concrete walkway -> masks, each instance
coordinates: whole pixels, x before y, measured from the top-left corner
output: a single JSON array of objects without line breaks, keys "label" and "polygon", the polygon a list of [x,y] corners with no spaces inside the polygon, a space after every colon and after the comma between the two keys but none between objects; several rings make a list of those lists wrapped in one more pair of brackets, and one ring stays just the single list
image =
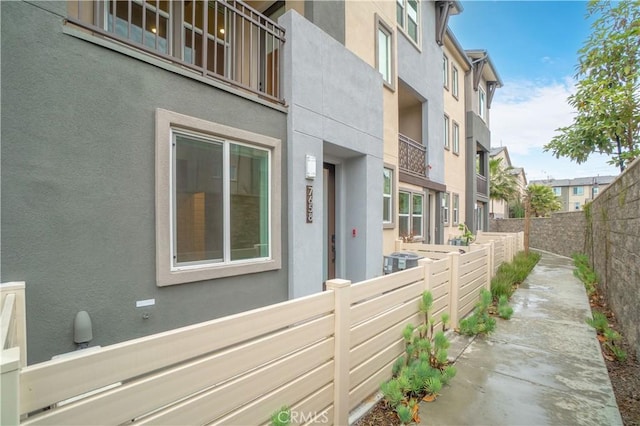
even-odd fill
[{"label": "concrete walkway", "polygon": [[450,355],[457,356],[457,375],[434,403],[422,402],[420,407],[421,425],[623,425],[595,332],[584,321],[591,314],[584,286],[572,273],[573,268],[571,259],[543,252],[541,260],[523,284],[512,297],[513,317],[508,321],[499,319],[495,333],[485,338],[464,338],[457,335],[453,337]]}]

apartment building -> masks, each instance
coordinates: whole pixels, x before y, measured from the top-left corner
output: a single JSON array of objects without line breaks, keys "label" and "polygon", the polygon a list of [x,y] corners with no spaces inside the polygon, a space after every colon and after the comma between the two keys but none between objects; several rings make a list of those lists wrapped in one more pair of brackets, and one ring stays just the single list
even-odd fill
[{"label": "apartment building", "polygon": [[[74,349],[72,320],[79,311],[88,311],[93,323],[94,345],[106,345],[321,291],[326,280],[336,277],[358,281],[382,275],[382,255],[393,251],[396,238],[409,235],[422,242],[443,243],[453,231],[452,210],[445,209],[458,194],[460,222],[469,217],[469,209],[483,200],[476,183],[475,152],[488,145],[488,96],[482,101],[471,95],[481,88],[491,95],[499,81],[488,59],[471,58],[447,32],[448,18],[462,10],[458,1],[226,1],[71,1],[51,2],[0,2],[2,25],[2,232],[1,281],[26,280],[30,364]],[[459,128],[460,153],[446,149],[442,121],[445,109]],[[453,86],[443,89],[443,48],[457,71],[457,99],[452,98]],[[460,162],[475,179],[460,182]],[[477,89],[469,76],[478,74]]]},{"label": "apartment building", "polygon": [[550,186],[553,190],[555,195],[560,198],[563,207],[561,211],[577,211],[582,210],[585,204],[591,201],[606,187],[613,182],[616,176],[593,176],[591,177],[584,177],[569,179],[557,179],[535,180],[530,183],[537,184]]},{"label": "apartment building", "polygon": [[467,226],[474,232],[481,230],[488,230],[489,208],[489,153],[491,145],[490,130],[490,107],[496,89],[502,87],[502,82],[492,61],[486,50],[466,50],[466,53],[472,64],[472,69],[465,78],[466,98],[466,145],[467,153],[466,172],[467,194],[466,212]]},{"label": "apartment building", "polygon": [[449,28],[445,34],[444,52],[442,66],[444,93],[444,114],[443,121],[444,133],[445,179],[447,190],[442,202],[443,220],[445,227],[445,239],[448,241],[462,234],[457,225],[467,223],[466,208],[467,201],[466,176],[463,172],[466,168],[467,161],[466,138],[466,114],[467,110],[465,102],[466,97],[465,76],[471,71],[472,65],[464,50]]},{"label": "apartment building", "polygon": [[[514,167],[512,164],[507,147],[490,148],[490,159],[501,159],[501,164],[505,169],[509,169],[509,173],[513,175],[517,184],[518,196],[518,200],[523,200],[526,191],[527,181],[524,168],[520,167]],[[511,217],[509,215],[509,203],[502,200],[490,200],[490,217],[498,219]]]}]

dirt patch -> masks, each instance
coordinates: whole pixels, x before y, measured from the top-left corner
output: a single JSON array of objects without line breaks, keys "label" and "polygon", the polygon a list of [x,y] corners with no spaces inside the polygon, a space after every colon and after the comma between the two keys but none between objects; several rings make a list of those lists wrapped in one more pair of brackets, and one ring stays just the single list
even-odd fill
[{"label": "dirt patch", "polygon": [[[625,426],[640,426],[640,363],[638,359],[638,355],[633,352],[623,335],[622,341],[616,344],[620,346],[627,352],[627,359],[624,361],[618,361],[601,345],[607,368],[616,399],[623,422]],[[617,319],[602,296],[596,294],[590,299],[592,311],[598,311],[602,313],[607,317],[610,328],[620,332],[620,328]]]}]

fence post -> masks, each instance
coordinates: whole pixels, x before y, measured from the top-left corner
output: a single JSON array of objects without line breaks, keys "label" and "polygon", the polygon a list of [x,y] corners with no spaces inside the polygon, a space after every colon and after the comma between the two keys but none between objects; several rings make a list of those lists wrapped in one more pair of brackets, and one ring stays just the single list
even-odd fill
[{"label": "fence post", "polygon": [[334,292],[334,311],[335,317],[334,321],[335,325],[334,338],[334,416],[333,423],[336,425],[347,425],[349,412],[349,367],[350,331],[350,306],[351,302],[350,293],[351,280],[335,279],[326,282],[327,289]]},{"label": "fence post", "polygon": [[433,260],[427,258],[423,258],[418,261],[418,265],[423,268],[424,276],[424,286],[423,291],[430,291],[431,289],[431,265],[433,262]]},{"label": "fence post", "polygon": [[14,315],[15,327],[12,334],[15,338],[12,344],[20,348],[20,366],[24,368],[27,364],[27,349],[26,326],[25,286],[25,282],[20,281],[18,282],[9,282],[0,284],[0,302],[4,303],[4,298],[9,294],[15,294]]},{"label": "fence post", "polygon": [[2,402],[0,413],[0,424],[5,425],[18,425],[20,417],[19,414],[19,375],[21,362],[20,357],[20,347],[14,347],[1,351],[2,358],[0,362],[0,398]]},{"label": "fence post", "polygon": [[460,263],[460,252],[452,252],[447,254],[447,258],[449,262],[450,272],[450,300],[449,304],[450,308],[450,319],[451,327],[455,329],[458,327],[459,305],[459,279],[460,273],[459,269]]}]

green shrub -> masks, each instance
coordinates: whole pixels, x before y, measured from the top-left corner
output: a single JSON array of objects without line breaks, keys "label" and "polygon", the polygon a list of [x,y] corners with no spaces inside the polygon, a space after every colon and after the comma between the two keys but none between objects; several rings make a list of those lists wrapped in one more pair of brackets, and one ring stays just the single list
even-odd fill
[{"label": "green shrub", "polygon": [[596,330],[600,334],[604,334],[607,329],[609,328],[607,319],[605,315],[599,312],[593,312],[592,318],[588,318],[584,321]]},{"label": "green shrub", "polygon": [[508,300],[506,295],[502,295],[504,296],[500,296],[498,304],[498,315],[502,318],[507,320],[510,319],[513,314],[513,308],[508,304]]},{"label": "green shrub", "polygon": [[489,334],[495,330],[496,321],[489,313],[489,308],[492,303],[492,293],[483,288],[480,292],[480,299],[477,303],[472,314],[468,317],[460,321],[460,326],[459,330],[461,334],[468,335]]},{"label": "green shrub", "polygon": [[505,296],[509,299],[512,295],[515,289],[515,285],[519,284],[523,282],[540,259],[540,254],[531,251],[528,255],[523,252],[517,253],[512,262],[504,263],[500,265],[495,276],[491,281],[491,292],[494,300],[498,301],[501,296]]},{"label": "green shrub", "polygon": [[574,253],[572,256],[576,269],[573,271],[574,277],[575,276],[582,281],[584,285],[588,295],[591,296],[596,293],[598,279],[597,275],[590,265],[588,257],[586,255],[578,253]]}]

